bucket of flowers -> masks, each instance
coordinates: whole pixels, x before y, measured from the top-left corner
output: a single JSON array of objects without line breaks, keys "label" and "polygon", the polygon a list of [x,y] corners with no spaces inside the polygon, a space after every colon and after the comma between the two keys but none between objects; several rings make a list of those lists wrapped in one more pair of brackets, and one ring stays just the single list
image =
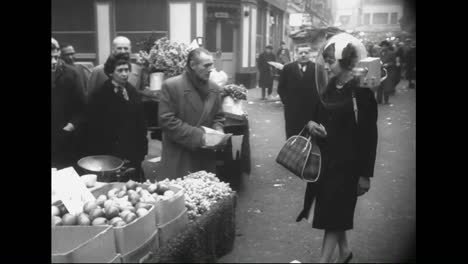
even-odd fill
[{"label": "bucket of flowers", "polygon": [[157,40],[152,47],[149,52],[144,51],[140,51],[138,60],[139,64],[143,66],[149,75],[150,90],[155,91],[160,90],[164,79],[179,75],[183,72],[186,64],[188,52],[190,52],[189,45],[182,43],[171,42],[166,36]]},{"label": "bucket of flowers", "polygon": [[247,89],[242,85],[231,84],[227,84],[229,85],[224,86],[223,90],[221,94],[223,99],[222,107],[224,112],[229,113],[236,115],[243,115],[246,113],[243,111],[242,102],[243,100],[247,100]]}]

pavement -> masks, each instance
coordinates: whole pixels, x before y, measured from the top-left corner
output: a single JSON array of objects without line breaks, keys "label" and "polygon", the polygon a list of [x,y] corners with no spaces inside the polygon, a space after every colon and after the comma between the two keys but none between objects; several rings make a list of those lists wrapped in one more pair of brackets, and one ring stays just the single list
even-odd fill
[{"label": "pavement", "polygon": [[[304,263],[319,262],[323,231],[310,228],[311,224],[305,221],[295,222],[296,217],[302,208],[306,184],[276,163],[275,158],[285,140],[283,105],[277,100],[260,101],[261,90],[256,88],[248,90],[248,101],[244,103],[249,116],[252,168],[251,175],[243,175],[243,185],[239,193],[238,206],[236,212],[236,238],[234,248],[231,252],[217,261],[221,263],[288,263],[294,260]],[[397,86],[396,94],[390,98],[390,105],[379,105],[379,117],[378,122],[379,138],[374,176],[371,181],[371,190],[359,198],[355,213],[355,229],[347,233],[354,256],[352,262],[372,262],[387,263],[407,261],[415,243],[416,213],[416,166],[415,161],[416,135],[415,103],[416,91],[407,89],[407,82],[403,81]]]}]

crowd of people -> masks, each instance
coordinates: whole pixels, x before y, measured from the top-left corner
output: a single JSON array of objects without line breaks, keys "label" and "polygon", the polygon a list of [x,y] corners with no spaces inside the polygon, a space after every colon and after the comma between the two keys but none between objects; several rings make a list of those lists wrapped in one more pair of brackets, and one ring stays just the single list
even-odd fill
[{"label": "crowd of people", "polygon": [[[369,57],[378,57],[380,58],[388,76],[376,90],[376,96],[378,104],[390,104],[389,97],[395,93],[396,86],[403,80],[407,80],[410,89],[415,89],[416,85],[416,41],[408,37],[404,42],[397,38],[393,40],[384,40],[378,43],[370,41],[365,42],[365,46]],[[284,41],[282,41],[281,46],[275,54],[272,45],[267,45],[263,53],[260,54],[257,61],[257,65],[259,74],[259,79],[258,86],[262,91],[261,99],[273,100],[273,85],[275,78],[279,78],[281,71],[267,62],[271,61],[280,63],[285,65],[291,62],[291,54]]]},{"label": "crowd of people", "polygon": [[[51,136],[52,146],[52,167],[59,169],[71,166],[78,170],[77,162],[81,157],[97,155],[111,155],[123,159],[128,172],[120,179],[124,181],[130,179],[141,182],[145,180],[141,167],[142,162],[148,153],[147,129],[149,120],[145,119],[145,112],[142,98],[148,95],[149,88],[142,72],[142,67],[130,62],[131,42],[127,37],[119,36],[112,41],[112,52],[104,64],[98,65],[90,71],[79,64],[74,63],[75,50],[71,44],[59,45],[58,41],[52,38],[51,54],[52,58],[52,131]],[[204,170],[215,173],[214,149],[206,149],[205,132],[200,126],[208,127],[222,132],[224,118],[221,105],[221,87],[214,83],[208,81],[211,72],[214,68],[211,52],[201,48],[190,51],[184,74],[166,80],[162,87],[158,112],[160,126],[162,130],[163,148],[161,163],[161,172],[172,180],[195,171]]]},{"label": "crowd of people", "polygon": [[376,94],[378,104],[389,104],[389,97],[395,93],[395,89],[401,80],[407,80],[409,84],[407,88],[416,89],[416,41],[409,38],[407,38],[404,43],[397,38],[394,40],[383,40],[378,44],[371,42],[366,43],[366,46],[369,56],[374,57],[379,57],[381,60],[388,76],[378,88]]},{"label": "crowd of people", "polygon": [[141,100],[140,74],[141,68],[130,62],[131,43],[129,39],[124,37],[116,37],[113,42],[112,52],[104,64],[99,65],[90,70],[81,64],[75,64],[75,51],[73,45],[64,43],[60,46],[57,40],[52,39],[52,89],[51,93],[52,101],[52,167],[59,169],[73,165],[77,170],[77,160],[88,155],[114,155],[123,159],[128,166],[135,169],[127,177],[137,180],[141,180],[141,168],[140,164],[147,152],[146,127]]}]

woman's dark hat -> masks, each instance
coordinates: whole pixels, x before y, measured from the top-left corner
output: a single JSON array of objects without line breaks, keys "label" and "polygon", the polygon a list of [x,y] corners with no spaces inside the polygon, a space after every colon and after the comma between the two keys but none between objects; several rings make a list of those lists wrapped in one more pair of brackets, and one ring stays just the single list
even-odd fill
[{"label": "woman's dark hat", "polygon": [[382,46],[390,47],[391,45],[389,44],[391,43],[385,40],[381,42],[379,46],[384,47]]}]

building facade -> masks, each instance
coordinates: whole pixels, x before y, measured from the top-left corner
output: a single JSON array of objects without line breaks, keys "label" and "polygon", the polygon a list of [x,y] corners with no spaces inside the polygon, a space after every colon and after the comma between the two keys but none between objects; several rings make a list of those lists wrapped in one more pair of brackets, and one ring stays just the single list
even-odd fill
[{"label": "building facade", "polygon": [[345,1],[337,0],[333,0],[332,11],[334,19],[334,25],[346,30],[359,31],[372,33],[389,32],[396,32],[401,31],[400,23],[399,22],[403,15],[403,0],[349,0]]},{"label": "building facade", "polygon": [[206,25],[205,47],[215,54],[216,65],[218,69],[226,72],[230,81],[244,84],[247,88],[252,88],[256,87],[257,74],[257,58],[267,44],[270,44],[277,48],[284,37],[284,12],[286,5],[284,1],[245,0],[206,0]]},{"label": "building facade", "polygon": [[136,53],[151,44],[154,40],[167,36],[171,41],[189,44],[194,38],[202,38],[203,46],[214,53],[218,70],[224,70],[228,75],[231,82],[242,83],[247,87],[252,88],[256,86],[257,75],[256,60],[267,44],[273,45],[276,51],[279,47],[281,41],[287,39],[287,33],[285,27],[287,20],[285,13],[287,6],[286,1],[275,0],[96,0],[52,0],[52,37],[56,38],[60,43],[69,43],[75,46],[77,60],[91,62],[95,65],[103,63],[111,51],[111,42],[114,37],[121,35],[128,37],[132,42],[132,51]]}]

